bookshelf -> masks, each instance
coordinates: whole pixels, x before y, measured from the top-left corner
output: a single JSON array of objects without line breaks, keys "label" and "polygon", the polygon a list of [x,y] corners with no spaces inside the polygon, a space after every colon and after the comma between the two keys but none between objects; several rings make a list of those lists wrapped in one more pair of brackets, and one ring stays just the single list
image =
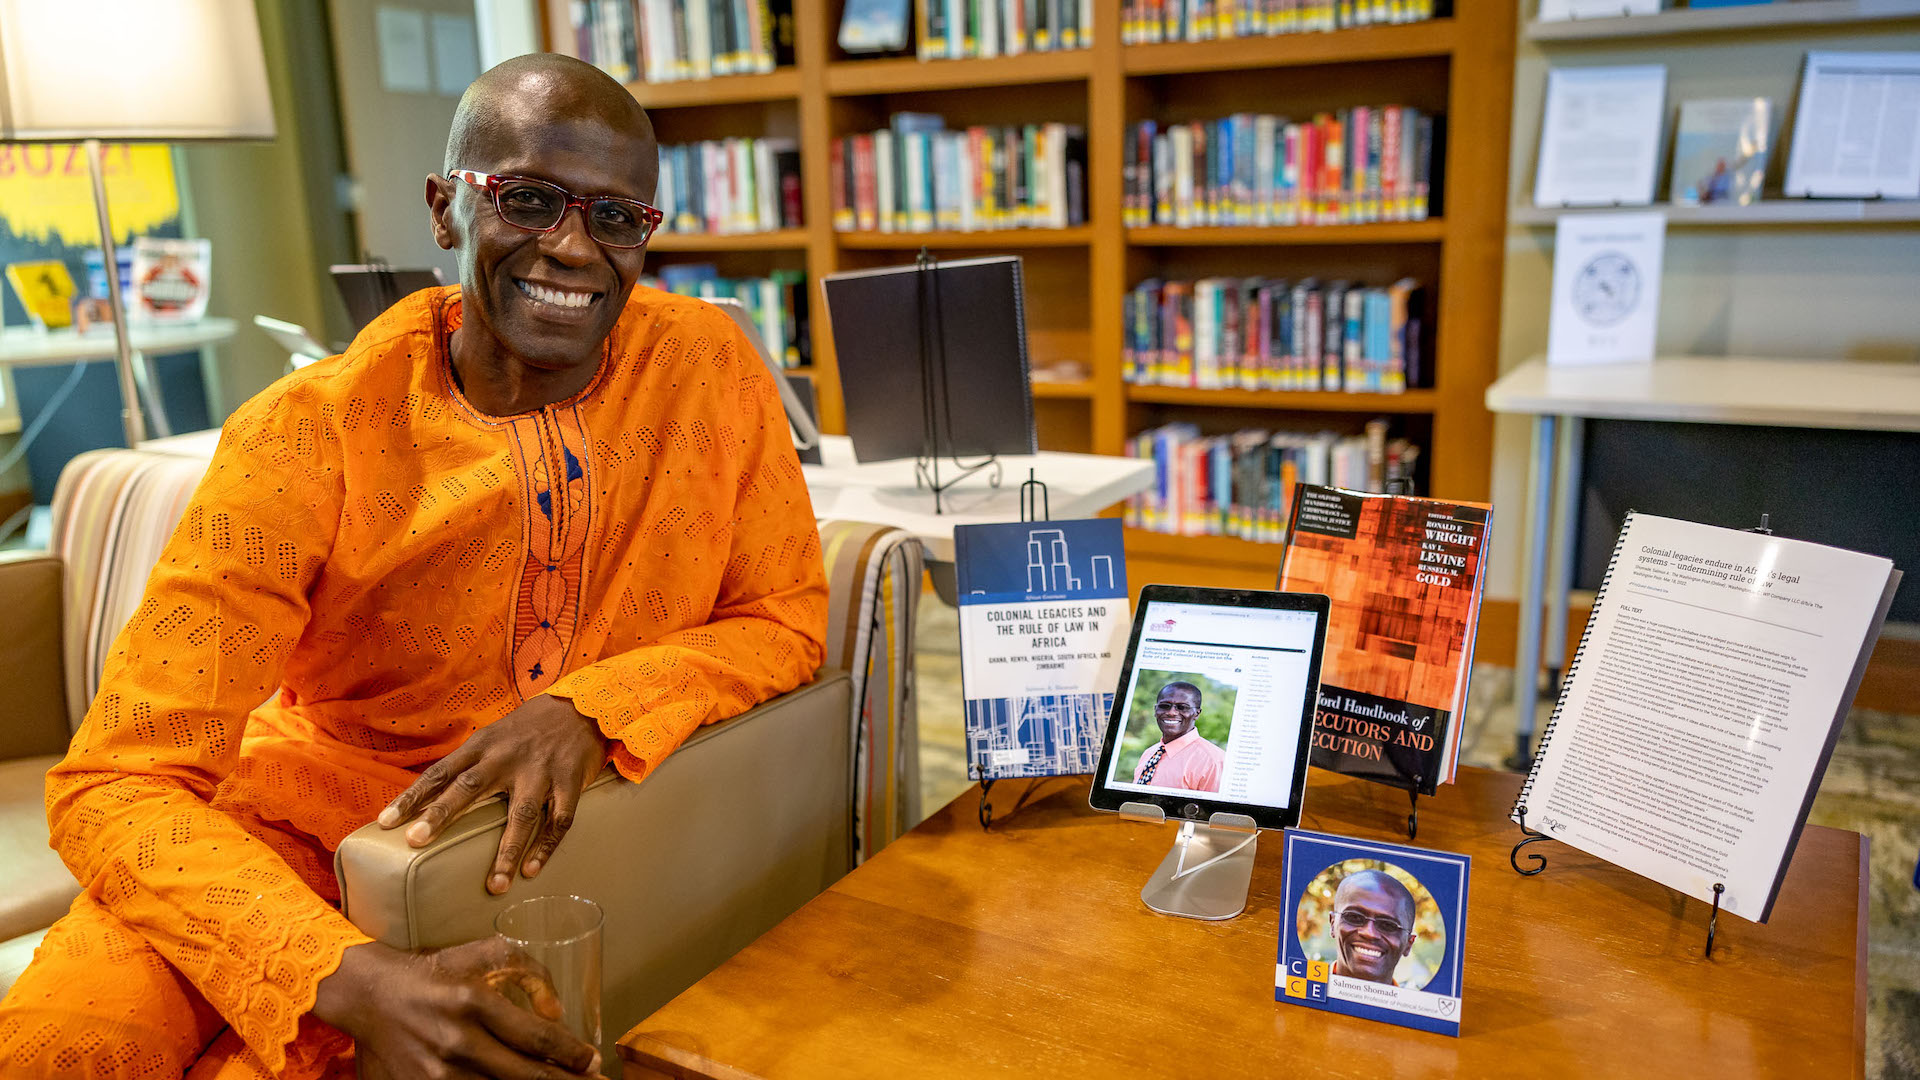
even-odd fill
[{"label": "bookshelf", "polygon": [[[712,259],[728,274],[803,265],[812,281],[841,270],[900,264],[925,245],[937,258],[1009,252],[1025,258],[1030,348],[1036,369],[1071,363],[1078,374],[1034,382],[1036,421],[1043,448],[1119,454],[1131,433],[1172,420],[1191,420],[1214,434],[1245,426],[1288,425],[1356,432],[1371,417],[1387,417],[1424,446],[1428,492],[1445,497],[1482,501],[1489,496],[1493,428],[1483,397],[1495,374],[1508,198],[1507,164],[1517,12],[1511,0],[1457,0],[1454,16],[1420,23],[1204,42],[1122,46],[1115,4],[1099,3],[1089,48],[964,60],[863,59],[842,54],[834,39],[845,0],[794,0],[796,63],[769,74],[631,88],[675,141],[749,134],[797,134],[801,149],[806,228],[754,236],[662,236],[652,244],[656,260]],[[1255,110],[1289,113],[1392,102],[1447,114],[1443,214],[1423,221],[1285,227],[1127,228],[1121,224],[1124,145],[1130,125],[1145,118],[1174,122]],[[1410,273],[1428,284],[1437,316],[1432,354],[1435,386],[1396,394],[1221,390],[1129,385],[1122,379],[1123,297],[1142,277],[1214,274],[1349,276],[1381,284]],[[832,228],[828,146],[833,137],[880,127],[899,110],[941,112],[952,126],[1049,121],[1081,124],[1087,131],[1087,225],[1074,228],[922,233],[837,232]],[[1184,537],[1128,530],[1129,579],[1271,588],[1279,548],[1228,537]],[[815,317],[813,343],[823,426],[839,432],[844,424],[828,327]],[[540,0],[549,48],[570,43],[567,0]]]}]

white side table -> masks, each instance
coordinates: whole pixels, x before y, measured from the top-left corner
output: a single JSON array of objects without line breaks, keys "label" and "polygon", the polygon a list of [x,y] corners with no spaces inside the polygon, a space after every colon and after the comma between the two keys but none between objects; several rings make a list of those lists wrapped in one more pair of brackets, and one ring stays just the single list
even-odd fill
[{"label": "white side table", "polygon": [[1543,358],[1532,359],[1502,376],[1485,393],[1489,411],[1534,417],[1526,506],[1526,538],[1516,674],[1517,758],[1530,760],[1542,657],[1541,628],[1543,598],[1547,604],[1545,655],[1557,686],[1560,657],[1564,656],[1585,419],[1600,419],[1920,432],[1920,364],[1788,359],[1670,357],[1643,364],[1550,367]]},{"label": "white side table", "polygon": [[[155,434],[162,436],[172,434],[148,356],[191,351],[230,340],[237,333],[234,319],[210,317],[192,323],[131,325],[130,332],[136,385],[148,411]],[[70,328],[48,331],[27,327],[12,327],[0,332],[0,368],[35,366],[114,358],[118,350],[111,326],[101,325],[81,334]]]}]

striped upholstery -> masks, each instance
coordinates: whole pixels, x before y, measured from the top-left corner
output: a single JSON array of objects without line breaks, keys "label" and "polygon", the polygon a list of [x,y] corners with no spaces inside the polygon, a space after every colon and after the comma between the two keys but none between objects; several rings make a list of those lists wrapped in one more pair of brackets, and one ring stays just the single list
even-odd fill
[{"label": "striped upholstery", "polygon": [[[826,665],[847,669],[853,678],[855,861],[866,858],[920,820],[917,724],[912,676],[914,626],[922,574],[921,548],[909,532],[862,522],[828,520],[819,522],[831,596]],[[70,726],[76,729],[98,688],[101,668],[113,640],[138,604],[147,576],[182,515],[214,445],[210,438],[188,445],[186,436],[166,441],[167,451],[98,450],[77,456],[63,471],[54,497],[52,550],[67,566],[65,665]]]},{"label": "striped upholstery", "polygon": [[139,603],[149,573],[183,515],[192,492],[206,469],[204,459],[149,452],[107,449],[77,455],[61,472],[53,501],[51,552],[61,558],[66,569],[64,665],[70,728],[77,729],[99,685],[101,668],[113,641]]},{"label": "striped upholstery", "polygon": [[922,549],[911,533],[891,527],[851,521],[823,520],[819,524],[831,598],[826,665],[848,669],[853,679],[855,862],[863,861],[920,820],[920,783],[912,644],[922,579]]}]

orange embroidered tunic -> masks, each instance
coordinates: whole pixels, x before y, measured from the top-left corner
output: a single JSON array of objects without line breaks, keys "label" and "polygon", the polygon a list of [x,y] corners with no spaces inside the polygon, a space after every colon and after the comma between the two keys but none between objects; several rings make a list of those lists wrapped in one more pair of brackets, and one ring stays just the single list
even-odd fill
[{"label": "orange embroidered tunic", "polygon": [[614,741],[613,764],[639,781],[699,725],[739,713],[806,680],[823,658],[826,588],[811,506],[769,374],[726,315],[708,305],[641,287],[634,290],[591,384],[573,398],[521,416],[486,417],[465,401],[453,378],[445,341],[461,312],[455,288],[411,295],[362,332],[348,352],[283,379],[244,406],[226,423],[217,454],[106,665],[102,689],[46,791],[54,844],[92,898],[153,945],[275,1072],[340,1050],[343,1036],[304,1015],[345,948],[368,940],[340,915],[328,851],[470,734],[539,692],[569,699]]}]

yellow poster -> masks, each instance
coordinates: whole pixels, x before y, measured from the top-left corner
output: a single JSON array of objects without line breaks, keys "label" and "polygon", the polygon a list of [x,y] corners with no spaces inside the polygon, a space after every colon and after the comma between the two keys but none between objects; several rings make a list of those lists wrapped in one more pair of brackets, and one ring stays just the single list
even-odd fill
[{"label": "yellow poster", "polygon": [[[57,241],[71,247],[98,243],[97,221],[85,152],[79,144],[49,143],[0,143],[0,218],[18,239],[41,243]],[[177,218],[181,210],[170,146],[159,144],[115,144],[103,146],[103,173],[116,243],[125,243]]]}]

